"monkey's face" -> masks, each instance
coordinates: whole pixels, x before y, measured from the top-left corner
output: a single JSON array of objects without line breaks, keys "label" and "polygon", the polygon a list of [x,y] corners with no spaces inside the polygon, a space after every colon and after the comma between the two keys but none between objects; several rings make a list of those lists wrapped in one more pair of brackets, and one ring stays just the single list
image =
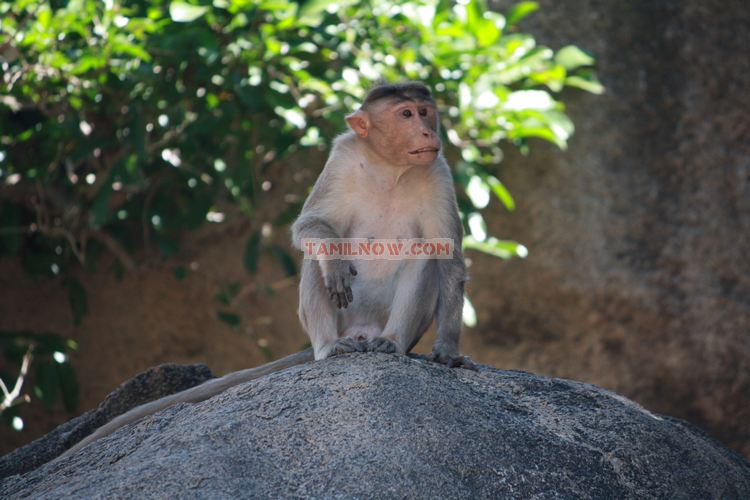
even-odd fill
[{"label": "monkey's face", "polygon": [[388,159],[395,165],[429,166],[436,160],[442,146],[438,131],[438,117],[434,104],[428,101],[392,100],[383,103],[368,111],[372,124],[370,139],[380,154]]}]

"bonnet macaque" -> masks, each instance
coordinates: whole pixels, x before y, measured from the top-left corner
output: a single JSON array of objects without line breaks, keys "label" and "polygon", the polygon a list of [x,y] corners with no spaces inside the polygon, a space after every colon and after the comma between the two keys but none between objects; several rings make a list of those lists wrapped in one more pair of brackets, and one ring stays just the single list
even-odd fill
[{"label": "bonnet macaque", "polygon": [[343,238],[405,240],[450,239],[453,254],[444,259],[304,260],[301,279],[299,314],[302,325],[310,338],[316,359],[352,351],[409,352],[436,318],[437,339],[433,346],[433,360],[452,366],[470,366],[470,361],[458,353],[466,272],[461,249],[462,227],[457,208],[451,172],[441,152],[438,112],[428,88],[422,83],[410,83],[378,85],[370,91],[360,109],[346,118],[350,131],[337,138],[327,162],[293,227],[293,242],[296,247],[305,250],[305,241],[339,240]]}]

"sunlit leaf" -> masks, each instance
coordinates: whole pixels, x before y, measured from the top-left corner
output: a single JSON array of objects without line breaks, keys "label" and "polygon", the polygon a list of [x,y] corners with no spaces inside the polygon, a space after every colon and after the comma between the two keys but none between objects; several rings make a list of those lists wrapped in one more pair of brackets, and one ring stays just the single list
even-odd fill
[{"label": "sunlit leaf", "polygon": [[594,58],[576,46],[572,45],[568,45],[558,51],[555,56],[555,60],[566,69],[569,71],[584,66],[589,66],[593,65],[595,61]]},{"label": "sunlit leaf", "polygon": [[565,84],[571,87],[576,87],[594,94],[601,94],[604,92],[604,88],[598,79],[595,73],[591,71],[579,71],[576,75],[570,76],[565,80]]},{"label": "sunlit leaf", "polygon": [[539,110],[549,110],[555,107],[556,102],[548,92],[541,90],[521,90],[509,94],[504,104],[504,108],[510,111]]},{"label": "sunlit leaf", "polygon": [[207,12],[208,8],[207,6],[199,6],[180,1],[172,1],[169,7],[169,11],[171,19],[176,22],[191,22],[201,17]]},{"label": "sunlit leaf", "polygon": [[476,326],[477,322],[476,312],[469,298],[465,294],[464,299],[462,313],[462,318],[463,324],[470,328]]},{"label": "sunlit leaf", "polygon": [[509,212],[515,210],[515,202],[511,194],[507,189],[503,183],[493,176],[487,176],[485,180],[490,187],[493,192]]},{"label": "sunlit leaf", "polygon": [[468,226],[472,237],[478,241],[485,241],[487,237],[487,226],[485,221],[481,214],[477,212],[472,212],[467,219]]},{"label": "sunlit leaf", "polygon": [[505,19],[500,15],[487,10],[483,0],[470,0],[466,7],[467,11],[467,25],[481,47],[486,47],[495,43],[501,35],[501,29],[504,27]]},{"label": "sunlit leaf", "polygon": [[489,195],[490,187],[479,175],[475,175],[470,178],[465,190],[475,207],[480,209],[486,207],[490,200],[490,193]]},{"label": "sunlit leaf", "polygon": [[484,241],[479,241],[471,236],[466,236],[463,240],[462,245],[464,249],[470,249],[477,250],[490,255],[504,259],[508,259],[514,257],[524,258],[528,255],[528,251],[525,246],[513,241],[501,240],[491,237]]},{"label": "sunlit leaf", "polygon": [[519,2],[513,6],[506,16],[508,25],[513,25],[517,23],[522,19],[537,10],[538,10],[539,6],[537,2],[531,1],[523,1]]}]

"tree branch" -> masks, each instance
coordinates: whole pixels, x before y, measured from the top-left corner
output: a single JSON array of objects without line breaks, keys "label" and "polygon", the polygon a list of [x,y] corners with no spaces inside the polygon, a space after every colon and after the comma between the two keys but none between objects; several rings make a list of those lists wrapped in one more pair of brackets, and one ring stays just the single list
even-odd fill
[{"label": "tree branch", "polygon": [[19,399],[26,401],[28,401],[28,396],[21,397],[20,393],[32,359],[32,347],[29,347],[23,358],[20,371],[12,391],[8,391],[7,387],[0,378],[0,390],[2,390],[3,395],[3,399],[0,403],[0,413],[14,405]]}]

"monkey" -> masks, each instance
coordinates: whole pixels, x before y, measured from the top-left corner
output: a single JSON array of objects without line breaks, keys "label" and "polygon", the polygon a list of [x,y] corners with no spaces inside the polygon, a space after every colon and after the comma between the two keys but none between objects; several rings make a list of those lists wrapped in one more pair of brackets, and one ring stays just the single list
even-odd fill
[{"label": "monkey", "polygon": [[200,402],[242,383],[303,363],[351,352],[409,353],[434,321],[437,325],[437,337],[432,347],[431,360],[451,367],[476,368],[472,361],[457,351],[461,330],[464,287],[467,277],[461,246],[463,231],[450,169],[443,155],[437,108],[429,89],[419,81],[393,84],[378,84],[370,90],[359,109],[346,117],[349,130],[335,139],[330,155],[292,227],[292,244],[302,251],[305,241],[350,238],[418,239],[443,238],[452,241],[451,254],[442,259],[359,260],[355,259],[304,259],[300,278],[298,315],[313,347],[259,367],[238,371],[134,408],[110,421],[65,451],[61,456],[68,456],[124,426],[175,404]]},{"label": "monkey", "polygon": [[340,240],[449,238],[452,242],[452,257],[445,259],[406,259],[380,260],[335,259],[315,260],[308,257],[303,261],[299,291],[299,318],[310,339],[316,360],[343,353],[368,351],[405,354],[413,348],[435,319],[437,324],[437,338],[433,346],[432,360],[452,366],[473,367],[469,359],[458,354],[458,342],[461,329],[464,286],[467,275],[461,248],[463,228],[459,214],[451,171],[442,153],[438,112],[429,88],[418,81],[396,84],[381,84],[370,90],[359,110],[346,117],[349,131],[336,139],[328,159],[292,228],[293,246],[304,251],[305,242]]}]

